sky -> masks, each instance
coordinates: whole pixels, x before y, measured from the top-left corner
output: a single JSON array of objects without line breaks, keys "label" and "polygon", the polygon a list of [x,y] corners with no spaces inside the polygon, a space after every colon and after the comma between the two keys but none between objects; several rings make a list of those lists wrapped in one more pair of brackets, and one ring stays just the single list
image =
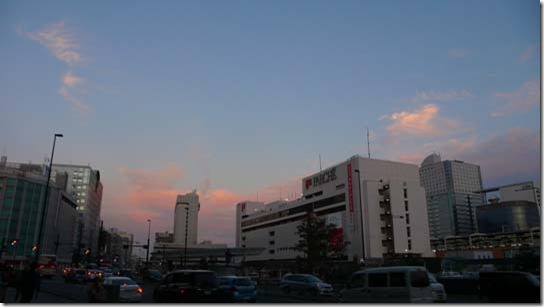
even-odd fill
[{"label": "sky", "polygon": [[338,1],[14,1],[0,1],[0,151],[8,156],[8,161],[41,163],[50,153],[54,133],[64,133],[55,150],[55,163],[88,164],[100,171],[104,187],[101,215],[105,225],[132,232],[141,243],[147,239],[147,218],[152,219],[151,231],[172,231],[176,195],[196,189],[200,194],[199,239],[231,244],[235,241],[235,203],[244,200],[268,201],[296,197],[301,191],[301,178],[319,170],[319,154],[324,168],[341,162],[356,154],[367,155],[366,128],[370,131],[371,157],[419,164],[427,155],[438,151],[444,159],[455,159],[480,165],[485,187],[529,180],[541,182],[540,110],[540,7],[538,1]]}]

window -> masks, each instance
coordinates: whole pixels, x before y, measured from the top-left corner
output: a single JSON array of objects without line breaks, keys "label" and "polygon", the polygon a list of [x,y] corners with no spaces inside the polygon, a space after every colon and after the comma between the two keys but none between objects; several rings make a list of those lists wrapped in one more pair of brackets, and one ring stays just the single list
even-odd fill
[{"label": "window", "polygon": [[245,235],[244,237],[243,235],[242,240],[245,241],[246,239]]},{"label": "window", "polygon": [[405,273],[403,272],[394,272],[396,273],[391,273],[389,274],[390,280],[390,287],[404,287],[406,286]]},{"label": "window", "polygon": [[407,227],[407,236],[410,237],[411,235],[411,231],[410,227]]},{"label": "window", "polygon": [[269,231],[269,236],[274,236],[275,235],[275,231]]},{"label": "window", "polygon": [[344,189],[345,185],[346,184],[341,184],[336,186],[336,190],[339,190]]},{"label": "window", "polygon": [[407,212],[406,217],[406,223],[409,224],[410,222],[409,215]]},{"label": "window", "polygon": [[403,189],[404,193],[404,198],[407,198],[407,189],[405,188]]},{"label": "window", "polygon": [[411,240],[408,240],[408,250],[411,250],[412,248]]},{"label": "window", "polygon": [[369,274],[368,275],[368,281],[369,287],[387,287],[387,274],[385,273],[371,273]]},{"label": "window", "polygon": [[428,275],[426,271],[420,270],[422,271],[414,271],[410,272],[410,274],[411,286],[419,288],[428,287],[430,283],[429,280]]},{"label": "window", "polygon": [[405,207],[405,211],[408,211],[408,202],[406,199],[404,203]]},{"label": "window", "polygon": [[275,243],[275,241],[269,241],[269,245],[274,245]]},{"label": "window", "polygon": [[274,254],[275,252],[275,250],[271,249],[273,250],[269,250],[269,254]]}]

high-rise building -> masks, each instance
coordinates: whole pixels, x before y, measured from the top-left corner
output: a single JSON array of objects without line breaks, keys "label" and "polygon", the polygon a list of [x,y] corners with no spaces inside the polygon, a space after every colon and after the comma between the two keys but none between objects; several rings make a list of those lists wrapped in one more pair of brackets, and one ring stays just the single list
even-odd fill
[{"label": "high-rise building", "polygon": [[196,191],[182,195],[178,195],[176,200],[174,226],[174,244],[185,244],[185,240],[187,240],[187,245],[197,245],[198,217],[198,213],[200,209],[199,197]]},{"label": "high-rise building", "polygon": [[247,202],[237,204],[237,246],[244,248],[266,248],[260,255],[247,256],[247,261],[290,260],[305,256],[294,248],[301,239],[297,232],[297,227],[311,214],[323,219],[329,224],[336,225],[336,230],[330,240],[347,243],[343,257],[350,260],[380,261],[389,256],[394,257],[400,254],[419,254],[423,256],[431,256],[430,241],[424,190],[420,185],[418,165],[354,156],[345,161],[301,180],[303,197],[293,201],[278,201],[267,204]]},{"label": "high-rise building", "polygon": [[[7,247],[1,258],[11,260],[23,260],[34,254],[33,247],[38,244],[39,227],[42,216],[47,179],[41,165],[32,164],[6,163],[4,158],[0,168],[0,246]],[[60,263],[71,263],[75,242],[75,235],[77,228],[77,218],[76,203],[65,190],[65,174],[57,173],[57,184],[51,183],[46,206],[45,217],[42,227],[42,240],[40,248],[42,254],[56,254]],[[18,244],[9,244],[16,240]]]},{"label": "high-rise building", "polygon": [[100,177],[100,172],[97,170],[93,170],[90,166],[78,165],[54,164],[52,168],[53,179],[56,173],[67,173],[67,192],[76,200],[77,210],[79,214],[79,221],[77,237],[77,242],[86,248],[91,248],[92,257],[98,250],[98,245],[100,226],[100,218],[102,195],[103,186]]},{"label": "high-rise building", "polygon": [[457,160],[449,161],[451,160],[442,161],[440,155],[436,154],[431,154],[423,160],[419,171],[420,173],[421,185],[424,187],[427,201],[429,225],[431,237],[436,238],[443,238],[449,236],[459,236],[471,234],[477,231],[477,226],[475,212],[475,208],[483,204],[483,199],[482,195],[478,193],[482,188],[482,182],[480,168],[478,165],[463,162]]},{"label": "high-rise building", "polygon": [[116,263],[124,265],[131,261],[130,257],[132,254],[133,235],[127,232],[120,230],[116,228],[111,228],[106,231],[107,233],[107,238],[105,244],[104,257],[112,263]]}]

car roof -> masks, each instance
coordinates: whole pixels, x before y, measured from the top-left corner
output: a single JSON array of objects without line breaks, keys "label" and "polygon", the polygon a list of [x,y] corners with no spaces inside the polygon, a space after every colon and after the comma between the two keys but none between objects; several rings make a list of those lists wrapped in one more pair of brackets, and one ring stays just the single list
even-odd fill
[{"label": "car roof", "polygon": [[206,270],[176,270],[169,273],[215,273],[214,271]]},{"label": "car roof", "polygon": [[111,276],[113,277],[107,277],[104,279],[117,280],[124,280],[129,279],[133,280],[131,278],[122,276],[113,276],[115,277]]},{"label": "car roof", "polygon": [[385,267],[371,268],[361,270],[354,273],[355,274],[369,273],[388,272],[409,271],[427,271],[425,267],[417,266],[393,266],[389,267]]}]

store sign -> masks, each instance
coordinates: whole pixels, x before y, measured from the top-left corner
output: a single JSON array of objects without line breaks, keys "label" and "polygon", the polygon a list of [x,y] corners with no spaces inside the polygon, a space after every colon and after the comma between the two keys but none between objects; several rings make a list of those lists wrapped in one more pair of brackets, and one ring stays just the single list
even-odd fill
[{"label": "store sign", "polygon": [[307,189],[311,187],[317,187],[321,185],[337,179],[336,172],[336,167],[334,167],[329,170],[321,173],[313,177],[305,179],[305,188]]}]

